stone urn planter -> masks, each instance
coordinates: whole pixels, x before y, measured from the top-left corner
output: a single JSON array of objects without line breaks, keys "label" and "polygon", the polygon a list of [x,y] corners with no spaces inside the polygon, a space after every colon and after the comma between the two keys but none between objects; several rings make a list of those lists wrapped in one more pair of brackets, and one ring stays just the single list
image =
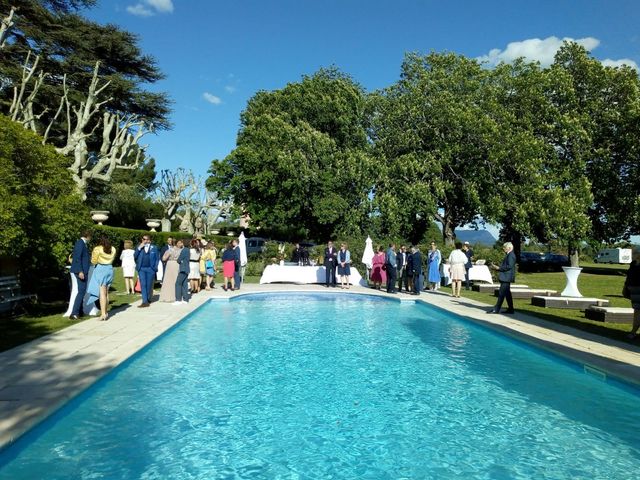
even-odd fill
[{"label": "stone urn planter", "polygon": [[104,224],[102,223],[107,221],[109,217],[109,211],[92,211],[90,212],[92,220],[98,224],[98,225],[102,225]]},{"label": "stone urn planter", "polygon": [[574,297],[582,297],[583,295],[579,292],[577,282],[582,268],[578,267],[566,267],[561,267],[565,273],[567,279],[567,283],[564,289],[561,294],[561,296]]},{"label": "stone urn planter", "polygon": [[147,225],[149,227],[151,232],[156,232],[156,228],[158,228],[161,224],[161,220],[159,219],[146,219]]}]

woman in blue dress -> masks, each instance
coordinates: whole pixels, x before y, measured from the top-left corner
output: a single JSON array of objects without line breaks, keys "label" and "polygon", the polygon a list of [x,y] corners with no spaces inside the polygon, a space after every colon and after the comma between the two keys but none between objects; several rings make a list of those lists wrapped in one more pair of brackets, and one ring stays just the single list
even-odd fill
[{"label": "woman in blue dress", "polygon": [[339,251],[337,256],[338,274],[340,276],[341,286],[342,289],[346,288],[349,289],[350,263],[351,262],[350,253],[348,249],[346,243],[342,243]]},{"label": "woman in blue dress", "polygon": [[433,291],[438,290],[439,285],[441,280],[440,272],[441,256],[441,252],[437,248],[435,242],[431,242],[431,249],[428,255],[428,274],[429,290]]},{"label": "woman in blue dress", "polygon": [[113,281],[113,269],[112,265],[116,254],[116,250],[111,244],[108,237],[104,236],[100,238],[99,245],[93,249],[91,257],[91,262],[95,267],[88,286],[87,292],[89,296],[88,303],[93,303],[99,300],[99,306],[101,313],[100,320],[108,320],[107,308],[109,303],[108,291]]}]

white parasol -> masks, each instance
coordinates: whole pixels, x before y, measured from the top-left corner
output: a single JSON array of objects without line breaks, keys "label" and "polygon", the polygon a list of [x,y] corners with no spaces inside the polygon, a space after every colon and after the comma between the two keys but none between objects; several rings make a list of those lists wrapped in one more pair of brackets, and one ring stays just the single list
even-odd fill
[{"label": "white parasol", "polygon": [[240,235],[238,238],[238,245],[240,249],[240,264],[242,267],[246,266],[248,260],[247,259],[247,253],[246,238],[243,231]]},{"label": "white parasol", "polygon": [[371,238],[368,236],[366,240],[365,247],[362,258],[362,263],[366,265],[367,269],[372,269],[372,260],[374,256],[374,252]]}]

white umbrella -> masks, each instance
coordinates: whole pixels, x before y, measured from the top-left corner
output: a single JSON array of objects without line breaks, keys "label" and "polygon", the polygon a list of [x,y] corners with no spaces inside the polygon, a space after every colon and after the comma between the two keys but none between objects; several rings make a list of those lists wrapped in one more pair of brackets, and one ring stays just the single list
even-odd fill
[{"label": "white umbrella", "polygon": [[362,263],[366,265],[367,269],[372,269],[372,260],[374,256],[374,252],[371,238],[368,236],[366,240],[365,247],[362,258]]},{"label": "white umbrella", "polygon": [[243,231],[241,233],[238,239],[238,245],[240,249],[240,263],[242,267],[246,266],[247,262],[247,252],[246,239]]}]

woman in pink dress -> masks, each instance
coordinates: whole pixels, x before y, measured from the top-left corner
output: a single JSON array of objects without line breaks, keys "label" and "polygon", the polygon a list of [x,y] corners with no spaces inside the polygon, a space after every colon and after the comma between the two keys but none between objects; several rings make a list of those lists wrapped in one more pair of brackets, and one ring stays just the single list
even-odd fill
[{"label": "woman in pink dress", "polygon": [[230,241],[227,246],[222,255],[223,269],[224,282],[223,286],[223,290],[227,291],[227,285],[230,284],[230,290],[233,291],[235,287],[234,283],[235,265],[235,259],[236,259],[233,245]]},{"label": "woman in pink dress", "polygon": [[385,264],[385,255],[384,250],[382,246],[378,246],[377,251],[372,260],[372,268],[370,278],[373,283],[373,288],[380,290],[381,284],[386,282],[386,273],[383,268]]}]

